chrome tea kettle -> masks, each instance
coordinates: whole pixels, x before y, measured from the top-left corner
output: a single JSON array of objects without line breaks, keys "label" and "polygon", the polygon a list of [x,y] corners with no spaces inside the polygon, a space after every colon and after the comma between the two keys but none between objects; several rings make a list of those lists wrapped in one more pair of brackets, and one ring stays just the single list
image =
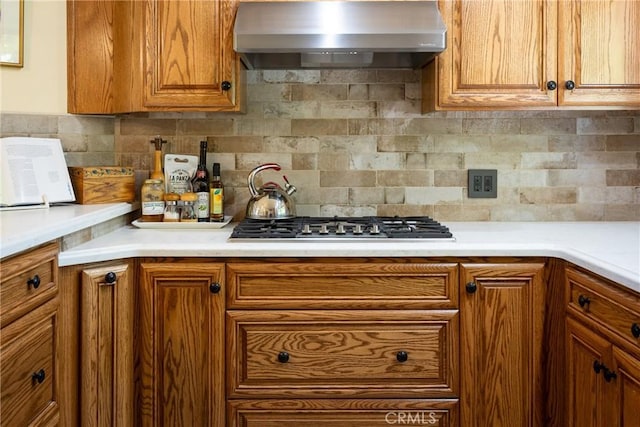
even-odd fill
[{"label": "chrome tea kettle", "polygon": [[262,171],[268,169],[281,170],[280,165],[273,163],[268,163],[255,167],[248,176],[248,184],[251,196],[246,209],[246,218],[255,219],[282,219],[291,218],[296,215],[294,202],[290,197],[297,189],[287,181],[286,176],[283,176],[285,183],[285,189],[276,183],[272,182],[267,182],[257,190],[254,181],[257,174]]}]

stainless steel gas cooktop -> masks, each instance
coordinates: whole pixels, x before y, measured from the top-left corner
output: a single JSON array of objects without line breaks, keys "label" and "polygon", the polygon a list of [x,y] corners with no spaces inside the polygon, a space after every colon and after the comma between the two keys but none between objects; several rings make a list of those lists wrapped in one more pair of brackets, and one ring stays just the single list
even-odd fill
[{"label": "stainless steel gas cooktop", "polygon": [[413,217],[379,217],[375,216],[357,217],[339,217],[296,217],[289,219],[267,220],[244,219],[234,229],[230,237],[232,239],[331,239],[421,239],[455,240],[449,229],[427,216]]}]

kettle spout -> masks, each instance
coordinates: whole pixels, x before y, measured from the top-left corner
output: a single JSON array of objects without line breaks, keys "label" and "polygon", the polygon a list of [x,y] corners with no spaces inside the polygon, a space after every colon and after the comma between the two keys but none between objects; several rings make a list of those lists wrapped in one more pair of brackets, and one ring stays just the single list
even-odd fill
[{"label": "kettle spout", "polygon": [[290,184],[286,176],[283,175],[283,178],[285,182],[285,190],[286,192],[289,196],[293,194],[297,191],[297,189],[294,185]]}]

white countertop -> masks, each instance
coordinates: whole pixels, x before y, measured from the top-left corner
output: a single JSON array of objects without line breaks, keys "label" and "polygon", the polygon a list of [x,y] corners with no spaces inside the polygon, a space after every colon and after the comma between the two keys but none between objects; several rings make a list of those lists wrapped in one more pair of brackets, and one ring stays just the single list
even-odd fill
[{"label": "white countertop", "polygon": [[[228,239],[234,224],[230,224],[221,229],[193,230],[162,230],[140,229],[128,226],[60,253],[58,265],[62,266],[132,257],[156,256],[179,257],[371,257],[397,257],[544,256],[561,258],[601,275],[640,293],[640,222],[445,222],[457,240],[451,241],[387,240],[383,239],[354,241],[298,240],[284,240],[232,241]],[[49,208],[0,212],[0,257],[5,257],[131,212],[137,208],[128,202],[115,204],[81,205],[73,204],[53,206]]]},{"label": "white countertop", "polygon": [[162,230],[140,229],[128,226],[61,253],[58,260],[61,266],[122,258],[154,256],[169,257],[389,257],[415,257],[518,256],[540,256],[561,258],[621,284],[640,293],[640,222],[446,222],[456,241],[386,240],[382,239],[353,241],[299,240],[282,240],[232,241],[228,239],[234,224],[230,224],[221,229],[203,230]]},{"label": "white countertop", "polygon": [[41,244],[126,214],[136,209],[131,203],[120,203],[84,205],[68,203],[44,208],[0,211],[0,258],[9,256]]}]

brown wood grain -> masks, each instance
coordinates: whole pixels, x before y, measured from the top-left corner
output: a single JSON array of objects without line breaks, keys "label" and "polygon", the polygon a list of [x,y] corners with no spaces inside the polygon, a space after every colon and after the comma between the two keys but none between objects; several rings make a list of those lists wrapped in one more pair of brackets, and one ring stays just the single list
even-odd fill
[{"label": "brown wood grain", "polygon": [[542,418],[535,413],[543,409],[538,403],[544,399],[539,394],[542,371],[541,352],[544,320],[537,308],[543,304],[545,290],[544,275],[545,264],[461,264],[461,288],[465,289],[465,283],[474,282],[477,286],[477,291],[470,293],[462,291],[460,308],[461,318],[461,356],[460,363],[461,385],[461,424],[467,426],[532,426],[534,421]]},{"label": "brown wood grain", "polygon": [[570,318],[567,321],[568,353],[567,364],[569,381],[568,386],[568,427],[586,427],[607,426],[604,398],[606,391],[603,375],[597,375],[593,369],[594,362],[605,363],[611,358],[611,346],[605,339]]},{"label": "brown wood grain", "polygon": [[[296,395],[306,397],[338,396],[401,397],[431,396],[454,397],[457,392],[457,378],[456,374],[457,356],[455,341],[457,330],[457,311],[347,311],[229,311],[227,317],[228,341],[232,342],[227,351],[227,360],[232,364],[228,374],[230,395],[234,397],[243,396],[279,396]],[[290,356],[288,363],[280,363],[277,358],[280,351],[286,351]],[[408,361],[401,363],[395,358],[400,350],[408,353]]]},{"label": "brown wood grain", "polygon": [[[140,368],[139,419],[140,425],[199,425],[224,426],[224,293],[224,265],[219,263],[183,264],[164,264],[142,263],[140,267],[140,327],[139,346]],[[218,294],[211,293],[208,286],[215,281],[223,286]]]},{"label": "brown wood grain", "polygon": [[[57,264],[58,244],[54,242],[27,251],[12,257],[4,259],[0,265],[0,328],[4,326],[46,301],[56,296],[58,291],[58,271]],[[29,280],[35,278],[36,274],[40,280],[40,284],[37,289],[27,284]]]},{"label": "brown wood grain", "polygon": [[558,12],[559,56],[559,84],[572,79],[575,83],[575,90],[559,90],[560,104],[573,106],[578,105],[594,106],[603,105],[626,107],[638,107],[640,103],[640,29],[640,1],[606,1],[572,0],[563,2]]},{"label": "brown wood grain", "polygon": [[113,28],[114,6],[117,2],[110,0],[100,0],[92,1],[75,0],[67,2],[67,107],[69,113],[114,113],[114,59]]},{"label": "brown wood grain", "polygon": [[236,399],[228,403],[229,425],[253,427],[274,426],[312,426],[322,427],[337,426],[345,427],[359,426],[366,427],[395,425],[430,425],[451,427],[458,426],[458,401],[453,399],[322,399],[268,400]]},{"label": "brown wood grain", "polygon": [[640,418],[639,414],[640,402],[640,359],[634,357],[620,348],[614,347],[613,350],[612,370],[617,374],[614,385],[616,389],[613,394],[616,398],[612,404],[613,414],[612,425],[618,425],[626,427],[640,427]]},{"label": "brown wood grain", "polygon": [[[82,426],[121,426],[133,425],[134,376],[133,331],[134,327],[133,298],[133,279],[130,265],[126,263],[117,265],[110,264],[82,270],[81,303],[80,369],[81,373],[81,413],[80,422]],[[105,274],[114,272],[117,278],[115,283],[110,284],[105,282]]]},{"label": "brown wood grain", "polygon": [[440,0],[438,4],[447,29],[447,49],[438,55],[436,62],[425,71],[427,79],[423,86],[423,110],[428,111],[436,109],[464,109],[553,107],[557,104],[557,92],[546,90],[546,81],[556,80],[556,2],[535,1],[517,2],[502,0]]},{"label": "brown wood grain", "polygon": [[[0,406],[2,410],[1,426],[27,425],[40,419],[51,421],[57,419],[59,410],[58,399],[58,378],[56,352],[57,314],[58,299],[54,299],[42,305],[3,328],[0,335],[0,358],[2,362],[0,374]],[[43,370],[45,377],[43,383],[33,382],[32,375]]]},{"label": "brown wood grain", "polygon": [[458,303],[457,284],[457,263],[387,263],[381,262],[359,263],[344,263],[328,262],[324,263],[292,262],[288,263],[228,263],[227,268],[227,280],[229,287],[227,306],[231,309],[243,308],[332,309],[364,308],[371,309],[383,309],[456,308]]}]

